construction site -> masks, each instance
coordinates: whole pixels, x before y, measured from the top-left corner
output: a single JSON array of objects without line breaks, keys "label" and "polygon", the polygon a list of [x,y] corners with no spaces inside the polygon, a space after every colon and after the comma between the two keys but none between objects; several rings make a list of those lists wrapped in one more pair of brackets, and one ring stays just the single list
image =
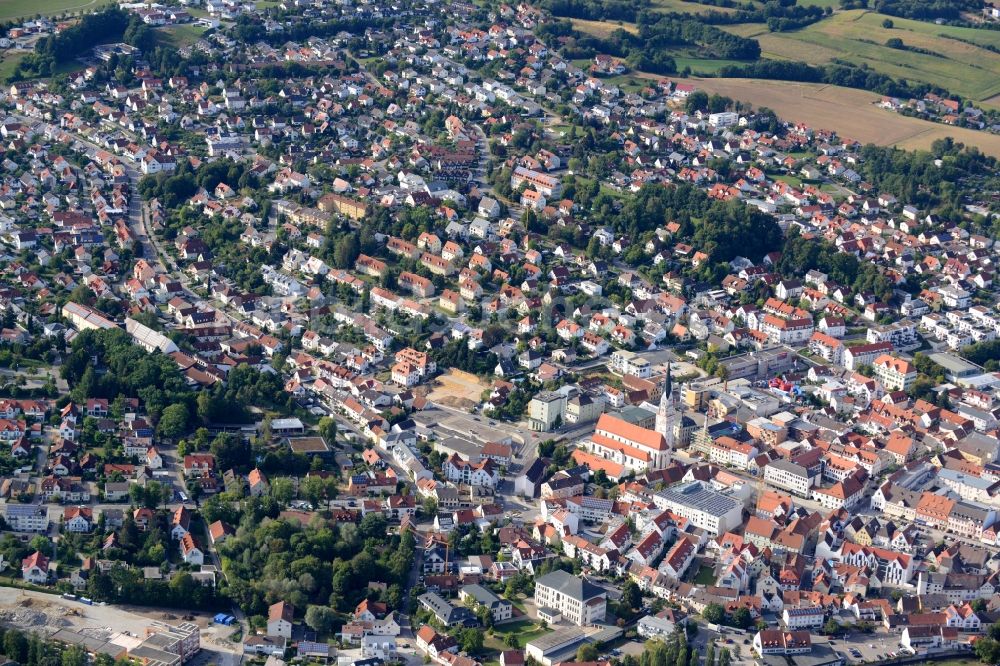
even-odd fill
[{"label": "construction site", "polygon": [[234,666],[239,663],[241,643],[232,641],[231,636],[240,626],[214,625],[210,614],[202,613],[180,616],[168,611],[85,603],[77,599],[12,588],[0,587],[0,624],[23,631],[37,633],[46,638],[71,645],[80,645],[93,654],[103,653],[115,658],[133,656],[156,666],[180,666],[201,651],[209,656],[206,663],[215,663],[221,666]]}]

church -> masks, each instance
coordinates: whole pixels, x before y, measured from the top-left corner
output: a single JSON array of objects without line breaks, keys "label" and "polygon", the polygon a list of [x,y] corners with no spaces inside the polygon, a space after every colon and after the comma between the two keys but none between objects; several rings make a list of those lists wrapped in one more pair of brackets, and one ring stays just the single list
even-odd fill
[{"label": "church", "polygon": [[668,366],[664,389],[656,415],[655,430],[640,427],[609,413],[602,414],[597,422],[594,435],[581,444],[594,454],[622,465],[628,470],[638,473],[666,468],[670,463],[674,443],[675,423],[679,417],[675,406],[671,383],[670,371]]}]

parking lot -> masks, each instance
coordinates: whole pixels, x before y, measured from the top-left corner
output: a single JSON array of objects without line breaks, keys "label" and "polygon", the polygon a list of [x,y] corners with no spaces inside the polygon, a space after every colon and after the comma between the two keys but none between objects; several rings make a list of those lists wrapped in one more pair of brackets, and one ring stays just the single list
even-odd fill
[{"label": "parking lot", "polygon": [[831,648],[842,654],[849,662],[856,663],[876,662],[900,656],[902,649],[899,644],[901,634],[885,632],[876,632],[871,634],[855,633],[841,637],[830,639],[823,637],[814,636],[814,643],[829,642]]}]

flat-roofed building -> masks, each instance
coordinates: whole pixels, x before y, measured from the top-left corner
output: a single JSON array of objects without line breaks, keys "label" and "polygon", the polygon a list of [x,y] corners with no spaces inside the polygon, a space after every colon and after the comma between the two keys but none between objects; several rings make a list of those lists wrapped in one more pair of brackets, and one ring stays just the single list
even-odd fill
[{"label": "flat-roofed building", "polygon": [[661,509],[670,511],[689,520],[697,527],[704,529],[714,537],[729,531],[742,522],[742,504],[738,499],[715,491],[707,484],[700,481],[692,481],[673,486],[656,493],[653,499],[656,506]]}]

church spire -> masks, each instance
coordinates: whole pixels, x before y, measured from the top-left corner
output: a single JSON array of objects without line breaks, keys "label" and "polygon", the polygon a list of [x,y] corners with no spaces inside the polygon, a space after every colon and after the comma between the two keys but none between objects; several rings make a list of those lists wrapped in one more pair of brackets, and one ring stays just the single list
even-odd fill
[{"label": "church spire", "polygon": [[663,435],[669,449],[672,449],[674,444],[674,431],[676,415],[675,412],[674,397],[672,394],[672,378],[670,365],[668,361],[664,384],[663,391],[660,397],[659,407],[657,411],[655,427],[657,432]]}]

